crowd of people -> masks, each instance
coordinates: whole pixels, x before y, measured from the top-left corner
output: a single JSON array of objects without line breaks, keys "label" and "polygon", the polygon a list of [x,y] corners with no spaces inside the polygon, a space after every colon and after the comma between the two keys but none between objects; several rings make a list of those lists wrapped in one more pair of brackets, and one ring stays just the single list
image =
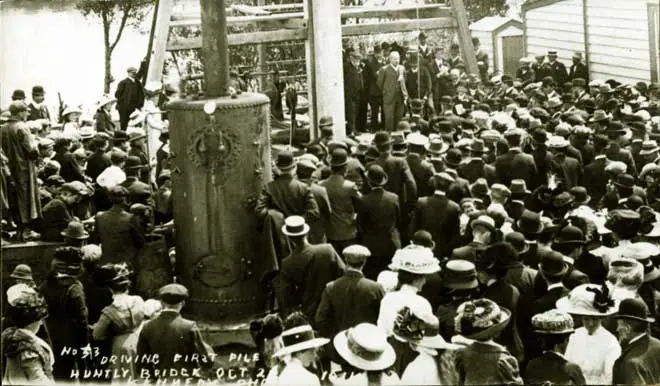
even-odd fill
[{"label": "crowd of people", "polygon": [[[660,116],[658,84],[621,84],[615,80],[588,80],[578,52],[570,69],[556,60],[556,51],[534,61],[523,58],[518,73],[488,76],[487,57],[477,49],[481,73],[466,74],[456,45],[446,59],[442,50],[431,50],[420,35],[420,44],[401,67],[401,53],[377,46],[391,60],[387,65],[374,56],[376,95],[367,101],[372,120],[349,118],[350,138],[334,138],[332,117],[318,119],[319,138],[297,153],[282,148],[274,154],[274,180],[265,184],[254,209],[274,270],[263,277],[276,296],[275,311],[250,326],[269,385],[362,384],[394,385],[509,384],[660,384],[660,375],[660,219]],[[195,322],[180,316],[189,291],[180,284],[164,285],[153,300],[136,292],[134,271],[147,234],[170,233],[173,223],[167,137],[168,124],[157,108],[164,95],[160,84],[140,85],[132,68],[114,97],[103,97],[93,122],[80,122],[80,109],[69,107],[62,112],[62,122],[54,125],[43,103],[44,88],[34,86],[30,103],[17,91],[2,125],[2,183],[3,243],[39,238],[66,244],[56,249],[46,281],[35,284],[30,267],[21,263],[12,272],[3,329],[3,384],[67,382],[85,370],[111,371],[106,381],[119,382],[150,374],[148,382],[160,377],[180,379],[212,377],[213,351],[204,341]],[[115,355],[142,360],[101,363],[98,358]],[[348,52],[347,64],[361,71],[363,66],[357,54]],[[355,111],[362,111],[363,94],[352,94]],[[116,128],[113,107],[117,107],[120,123]],[[415,83],[423,72],[431,79]],[[88,355],[72,355],[70,347]]]}]

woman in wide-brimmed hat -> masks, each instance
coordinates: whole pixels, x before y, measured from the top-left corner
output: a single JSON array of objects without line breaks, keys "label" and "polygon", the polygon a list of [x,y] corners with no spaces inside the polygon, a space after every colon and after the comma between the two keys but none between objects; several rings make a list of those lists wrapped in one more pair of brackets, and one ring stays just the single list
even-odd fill
[{"label": "woman in wide-brimmed hat", "polygon": [[400,340],[408,343],[416,354],[415,358],[406,365],[401,375],[401,383],[407,385],[433,385],[458,384],[458,375],[454,368],[455,353],[451,352],[462,347],[447,342],[438,334],[438,318],[415,307],[404,307],[398,313],[394,329],[394,335]]},{"label": "woman in wide-brimmed hat", "polygon": [[315,385],[320,386],[320,382],[318,376],[305,369],[315,362],[317,355],[317,350],[329,342],[327,338],[317,338],[311,326],[307,324],[303,324],[284,331],[281,336],[284,347],[275,352],[274,357],[281,358],[285,365],[273,367],[266,378],[264,385]]},{"label": "woman in wide-brimmed hat", "polygon": [[3,385],[46,385],[55,383],[52,376],[54,360],[54,354],[49,344],[36,335],[42,326],[42,322],[48,313],[48,308],[43,298],[35,289],[25,286],[22,290],[11,294],[8,298],[9,305],[6,310],[12,326],[7,328],[2,333],[2,353],[5,364],[2,381]]},{"label": "woman in wide-brimmed hat", "polygon": [[[126,264],[110,264],[108,268],[113,271],[113,277],[109,279],[108,286],[112,293],[113,302],[104,308],[98,321],[93,326],[93,338],[98,341],[112,340],[111,353],[118,358],[125,357],[135,357],[137,353],[137,344],[139,329],[144,319],[144,302],[141,297],[127,294],[131,283],[130,277],[131,273]],[[117,361],[110,364],[110,368],[113,372],[113,381],[122,380],[135,379],[137,374],[134,362],[124,363]]]},{"label": "woman in wide-brimmed hat", "polygon": [[95,121],[95,128],[97,132],[104,132],[111,133],[115,131],[116,127],[114,121],[113,121],[111,112],[117,100],[107,95],[104,95],[99,102],[97,111],[94,117]]},{"label": "woman in wide-brimmed hat", "polygon": [[364,385],[396,385],[400,384],[398,375],[390,370],[396,358],[396,354],[393,347],[387,342],[387,338],[381,329],[371,323],[362,323],[336,334],[333,340],[333,345],[336,351],[345,363],[343,372],[330,374],[330,380],[333,385],[359,386]]},{"label": "woman in wide-brimmed hat", "polygon": [[523,384],[519,374],[518,360],[512,356],[506,348],[494,342],[493,339],[499,335],[509,323],[511,316],[510,311],[487,299],[476,299],[464,303],[458,308],[455,320],[457,333],[461,336],[455,341],[463,341],[467,343],[466,348],[459,352],[455,362],[460,376],[459,384],[469,385],[484,384]]},{"label": "woman in wide-brimmed hat", "polygon": [[563,384],[582,385],[587,384],[580,367],[563,356],[569,336],[574,330],[574,322],[569,314],[555,310],[550,310],[540,314],[534,315],[531,320],[533,329],[537,335],[538,341],[544,352],[541,356],[533,359],[529,362],[525,370],[525,382],[531,384]]},{"label": "woman in wide-brimmed hat", "polygon": [[67,106],[62,113],[62,118],[63,124],[62,129],[62,133],[65,137],[73,139],[79,139],[79,131],[80,127],[79,120],[82,115],[82,111],[79,107],[75,106]]},{"label": "woman in wide-brimmed hat", "polygon": [[570,337],[564,355],[568,361],[575,363],[581,368],[588,384],[611,384],[612,378],[612,365],[621,352],[621,348],[615,336],[602,326],[603,319],[617,312],[617,305],[611,297],[608,287],[594,284],[584,284],[575,288],[566,296],[558,300],[556,304],[557,309],[570,314],[581,319],[582,327],[577,328]]}]

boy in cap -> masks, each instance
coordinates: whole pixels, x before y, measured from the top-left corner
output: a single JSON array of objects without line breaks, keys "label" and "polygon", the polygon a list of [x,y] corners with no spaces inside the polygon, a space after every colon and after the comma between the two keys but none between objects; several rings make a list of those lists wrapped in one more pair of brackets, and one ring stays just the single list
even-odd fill
[{"label": "boy in cap", "polygon": [[[196,322],[184,318],[179,314],[189,296],[188,291],[185,287],[179,284],[169,284],[161,288],[158,292],[163,308],[157,317],[145,323],[139,335],[137,343],[137,357],[158,355],[160,361],[156,364],[151,361],[137,361],[137,370],[141,373],[146,372],[151,380],[157,378],[163,381],[172,381],[189,379],[202,378],[201,370],[206,370],[212,367],[216,356],[212,349],[204,340]],[[178,375],[160,378],[154,374],[157,369],[177,370],[168,372]],[[199,360],[188,360],[194,356]]]}]

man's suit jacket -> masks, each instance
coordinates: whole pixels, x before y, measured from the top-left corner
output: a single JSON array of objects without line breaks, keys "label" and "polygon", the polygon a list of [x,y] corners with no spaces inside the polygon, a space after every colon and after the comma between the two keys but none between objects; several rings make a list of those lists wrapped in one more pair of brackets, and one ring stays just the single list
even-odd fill
[{"label": "man's suit jacket", "polygon": [[380,307],[380,303],[385,293],[383,287],[378,283],[367,278],[359,271],[348,269],[342,276],[326,285],[315,318],[316,326],[321,336],[332,338],[339,332],[362,323],[376,324]]},{"label": "man's suit jacket", "polygon": [[388,154],[380,157],[375,162],[381,166],[388,175],[388,180],[384,188],[388,191],[397,194],[402,208],[405,208],[405,204],[413,205],[417,198],[417,188],[415,180],[405,159]]},{"label": "man's suit jacket", "polygon": [[[151,361],[137,361],[137,367],[138,373],[145,369],[149,371],[153,377],[153,371],[157,369],[175,369],[179,374],[178,378],[195,378],[192,374],[193,369],[199,367],[208,368],[213,365],[212,357],[213,351],[204,341],[200,331],[195,322],[184,318],[176,310],[162,310],[158,317],[145,323],[139,335],[137,343],[137,353],[139,357],[158,354],[159,361],[156,365]],[[187,361],[182,358],[191,358],[191,354],[199,356],[199,362]],[[188,372],[188,376],[182,375],[182,371]],[[178,360],[174,361],[176,356]]]},{"label": "man's suit jacket", "polygon": [[615,362],[613,368],[613,384],[620,384],[655,385],[660,384],[660,340],[646,335],[622,348],[621,356]]},{"label": "man's suit jacket", "polygon": [[364,85],[363,70],[361,62],[358,67],[349,62],[344,65],[344,95],[347,100],[359,101],[363,95]]},{"label": "man's suit jacket", "polygon": [[535,181],[538,175],[536,165],[534,159],[531,155],[522,152],[520,149],[515,148],[504,154],[498,157],[495,162],[497,181],[502,184],[509,186],[512,179],[522,179],[526,181]]},{"label": "man's suit jacket", "polygon": [[553,167],[551,168],[564,183],[565,188],[568,189],[580,185],[582,177],[582,170],[579,161],[576,159],[563,154],[556,154],[552,163]]},{"label": "man's suit jacket", "polygon": [[[381,188],[375,188],[361,198],[358,207],[357,221],[360,232],[361,243],[371,251],[372,257],[367,261],[367,265],[376,265],[380,267],[385,267],[396,250],[402,247],[398,227],[400,220],[400,206],[399,199],[396,194],[386,191]],[[372,260],[382,258],[387,260],[378,263]]]},{"label": "man's suit jacket", "polygon": [[[433,92],[434,107],[438,112],[440,108],[440,98],[444,95],[448,95],[452,96],[456,94],[451,92],[452,88],[451,86],[452,82],[448,74],[440,75],[442,69],[438,65],[437,61],[433,59],[430,65],[431,76],[433,85],[432,94]],[[447,64],[443,62],[443,67],[447,65],[447,70],[448,68]]]},{"label": "man's suit jacket", "polygon": [[637,176],[637,171],[633,156],[629,150],[621,148],[618,153],[612,154],[608,153],[608,158],[614,161],[619,161],[625,163],[627,167],[627,173],[635,177]]},{"label": "man's suit jacket", "polygon": [[582,153],[576,148],[571,144],[569,144],[565,149],[564,151],[567,156],[575,159],[580,163],[578,164],[583,165],[583,162]]},{"label": "man's suit jacket", "polygon": [[326,236],[326,228],[329,223],[332,210],[326,189],[316,183],[312,183],[309,187],[314,197],[319,209],[320,218],[316,221],[309,224],[310,230],[308,237],[310,243],[315,244],[325,243],[327,241]]},{"label": "man's suit jacket", "polygon": [[467,179],[470,183],[474,183],[477,179],[481,178],[485,178],[490,186],[495,182],[496,177],[495,168],[491,165],[487,164],[483,159],[479,158],[471,158],[468,162],[460,164],[458,168],[458,173],[460,177]]},{"label": "man's suit jacket", "polygon": [[424,97],[428,97],[432,89],[432,83],[431,76],[427,67],[425,66],[419,66],[416,72],[411,69],[409,69],[406,73],[405,77],[406,89],[409,94],[409,98],[414,99],[423,99]]},{"label": "man's suit jacket", "polygon": [[356,209],[357,203],[361,196],[355,183],[345,180],[343,176],[338,174],[332,174],[329,178],[319,183],[326,189],[332,210],[329,223],[326,229],[326,235],[328,240],[339,241],[355,239],[357,236],[357,226],[355,221]]},{"label": "man's suit jacket", "polygon": [[576,78],[580,78],[584,79],[588,84],[589,82],[589,72],[587,67],[584,63],[580,62],[574,64],[570,67],[569,76],[569,80],[572,80],[571,81]]},{"label": "man's suit jacket", "polygon": [[538,345],[536,335],[532,332],[531,319],[534,315],[556,308],[556,301],[561,298],[567,295],[570,291],[562,285],[561,287],[556,287],[546,292],[535,300],[531,297],[521,300],[518,315],[518,326],[521,333],[525,350],[525,358],[528,360],[534,359],[542,354],[541,348]]},{"label": "man's suit jacket", "polygon": [[538,275],[538,272],[534,269],[530,268],[519,262],[508,268],[507,272],[503,279],[507,283],[512,285],[518,289],[523,298],[533,293],[535,279]]},{"label": "man's suit jacket", "polygon": [[605,169],[609,162],[608,158],[602,157],[603,158],[594,159],[591,163],[584,167],[583,173],[582,184],[587,190],[591,196],[593,205],[597,204],[605,194],[608,178]]},{"label": "man's suit jacket", "polygon": [[404,100],[407,95],[407,92],[405,88],[405,81],[399,81],[400,73],[405,71],[404,67],[400,65],[395,69],[389,64],[382,67],[378,73],[378,78],[377,82],[382,94],[384,104],[393,104],[397,102],[403,103]]},{"label": "man's suit jacket", "polygon": [[41,105],[37,106],[33,102],[28,104],[28,110],[29,114],[27,120],[28,121],[38,120],[41,119],[45,119],[50,121],[50,114],[47,107],[45,105]]},{"label": "man's suit jacket", "polygon": [[372,55],[368,57],[365,63],[366,64],[363,73],[363,79],[365,83],[364,87],[369,97],[381,97],[381,91],[378,84],[378,72],[382,66],[381,64],[375,56]]},{"label": "man's suit jacket", "polygon": [[575,148],[581,153],[582,160],[581,164],[585,166],[590,164],[594,160],[595,152],[593,144],[589,142],[584,143],[576,142],[571,145]]},{"label": "man's suit jacket", "polygon": [[409,153],[406,158],[406,161],[414,178],[417,188],[417,193],[418,197],[424,197],[433,194],[433,189],[430,183],[430,180],[433,176],[435,172],[432,164],[415,153]]},{"label": "man's suit jacket", "polygon": [[531,151],[531,154],[533,158],[537,168],[537,178],[528,185],[532,190],[542,185],[547,183],[547,176],[551,169],[552,165],[553,156],[544,144]]},{"label": "man's suit jacket", "polygon": [[268,209],[274,209],[283,214],[285,218],[294,215],[303,216],[309,225],[319,219],[319,207],[309,187],[305,184],[289,175],[280,175],[266,185],[264,187],[258,200],[255,211],[260,220],[264,219],[268,213]]},{"label": "man's suit jacket", "polygon": [[117,100],[116,109],[120,112],[127,113],[129,114],[135,110],[143,107],[144,103],[144,97],[143,86],[139,81],[126,78],[119,82],[115,93],[115,97]]},{"label": "man's suit jacket", "polygon": [[144,231],[141,227],[137,218],[132,214],[120,209],[113,207],[107,211],[98,213],[96,217],[95,229],[99,237],[102,249],[102,263],[118,263],[127,262],[134,265],[136,256],[145,243],[145,238]]},{"label": "man's suit jacket", "polygon": [[341,258],[330,244],[319,244],[317,245],[309,245],[298,251],[294,251],[287,257],[282,260],[279,279],[276,281],[275,288],[279,303],[283,313],[288,314],[300,309],[310,322],[314,321],[316,312],[327,283],[331,282],[344,274],[345,266]]},{"label": "man's suit jacket", "polygon": [[524,86],[535,81],[536,77],[535,71],[531,67],[527,69],[519,68],[516,73],[516,79],[520,79]]},{"label": "man's suit jacket", "polygon": [[411,223],[410,230],[411,235],[418,230],[426,230],[431,234],[435,243],[435,256],[444,257],[448,256],[460,237],[460,210],[458,205],[445,196],[435,194],[428,197],[424,197],[419,199],[415,207]]},{"label": "man's suit jacket", "polygon": [[556,61],[552,63],[548,63],[549,68],[551,75],[554,79],[555,83],[558,87],[562,87],[566,81],[568,77],[568,73],[565,65],[562,62]]}]

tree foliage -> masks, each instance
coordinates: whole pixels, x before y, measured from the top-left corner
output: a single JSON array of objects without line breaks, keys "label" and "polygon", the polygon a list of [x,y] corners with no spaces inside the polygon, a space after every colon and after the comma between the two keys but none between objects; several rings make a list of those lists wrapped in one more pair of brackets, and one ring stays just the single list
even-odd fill
[{"label": "tree foliage", "polygon": [[465,0],[465,5],[470,21],[474,22],[488,16],[504,16],[507,9],[506,0]]},{"label": "tree foliage", "polygon": [[112,54],[114,50],[119,42],[126,27],[136,27],[140,25],[153,5],[156,0],[81,0],[76,4],[76,8],[86,17],[101,19],[104,35],[105,63],[104,92],[108,93],[111,80],[111,66]]}]

